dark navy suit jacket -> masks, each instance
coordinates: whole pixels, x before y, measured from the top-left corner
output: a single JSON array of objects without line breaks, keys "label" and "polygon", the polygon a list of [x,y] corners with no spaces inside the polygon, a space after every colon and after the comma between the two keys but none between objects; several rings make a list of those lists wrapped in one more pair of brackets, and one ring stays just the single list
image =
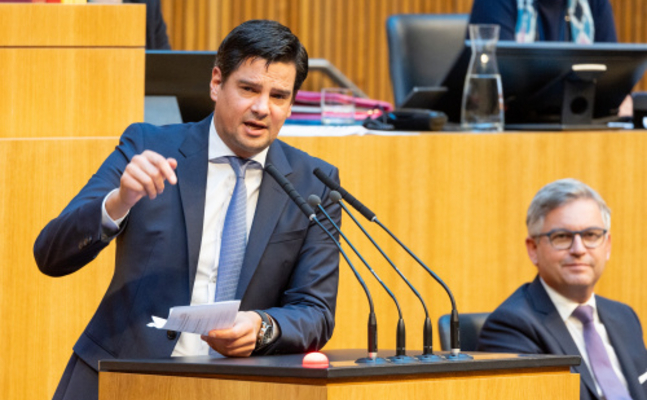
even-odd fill
[{"label": "dark navy suit jacket", "polygon": [[[568,355],[581,355],[566,326],[538,278],[531,283],[526,283],[516,291],[489,316],[480,334],[478,346],[478,351]],[[647,400],[647,382],[640,384],[638,378],[647,372],[647,351],[644,344],[642,330],[638,317],[629,306],[596,295],[596,302],[599,316],[607,331],[611,342],[618,357],[633,400]],[[585,400],[599,399],[593,379],[586,365],[583,363],[572,370],[581,376],[580,399]]]},{"label": "dark navy suit jacket", "polygon": [[146,4],[146,49],[159,50],[169,50],[171,49],[167,33],[167,28],[162,15],[160,0],[123,0],[123,3]]},{"label": "dark navy suit jacket", "polygon": [[[515,31],[517,20],[517,0],[474,0],[470,18],[470,24],[495,24],[500,25],[500,40],[515,41]],[[538,13],[537,23],[538,27],[537,41],[567,41],[567,31],[569,29],[564,19],[567,7],[567,0],[535,0],[534,5]],[[612,8],[609,0],[588,0],[594,22],[595,32],[594,42],[617,42],[617,38]]]},{"label": "dark navy suit jacket", "polygon": [[[175,335],[145,326],[153,315],[165,317],[170,307],[190,304],[202,235],[208,160],[209,117],[201,122],[161,127],[144,124],[132,124],[122,136],[119,145],[60,215],[45,227],[36,241],[34,251],[38,266],[46,275],[61,276],[75,272],[94,259],[113,238],[101,235],[101,203],[108,192],[118,187],[121,174],[132,157],[147,148],[177,160],[178,185],[166,185],[164,192],[152,201],[145,197],[134,206],[116,237],[117,245],[114,277],[95,314],[74,347],[75,355],[96,370],[100,359],[131,358],[162,358],[170,356],[176,343]],[[241,302],[241,310],[265,309],[280,326],[280,338],[262,350],[262,354],[301,352],[320,349],[332,336],[338,283],[338,250],[318,227],[313,225],[271,177],[264,173],[236,296]],[[304,195],[316,194],[321,197],[332,216],[339,222],[342,215],[338,204],[330,204],[327,190],[311,172],[318,167],[338,182],[338,172],[336,168],[276,139],[269,148],[267,162],[272,164]]]}]

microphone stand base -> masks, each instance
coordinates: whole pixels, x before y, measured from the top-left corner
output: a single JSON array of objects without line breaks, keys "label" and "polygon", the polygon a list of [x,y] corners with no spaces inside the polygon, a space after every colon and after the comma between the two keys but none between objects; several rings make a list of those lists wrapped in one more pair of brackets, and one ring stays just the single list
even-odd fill
[{"label": "microphone stand base", "polygon": [[388,358],[386,359],[395,364],[403,364],[414,363],[415,359],[412,357],[405,355],[395,355],[397,356],[386,357]]},{"label": "microphone stand base", "polygon": [[435,362],[441,362],[445,359],[441,356],[432,353],[430,354],[422,354],[415,357],[418,361],[426,363]]},{"label": "microphone stand base", "polygon": [[360,358],[355,361],[355,363],[360,364],[373,364],[375,365],[388,364],[388,362],[386,359],[379,357],[373,358],[367,357],[363,357],[365,358]]},{"label": "microphone stand base", "polygon": [[474,358],[473,356],[464,353],[460,353],[454,354],[451,353],[446,355],[446,359],[449,360],[453,361],[464,360],[470,360]]}]

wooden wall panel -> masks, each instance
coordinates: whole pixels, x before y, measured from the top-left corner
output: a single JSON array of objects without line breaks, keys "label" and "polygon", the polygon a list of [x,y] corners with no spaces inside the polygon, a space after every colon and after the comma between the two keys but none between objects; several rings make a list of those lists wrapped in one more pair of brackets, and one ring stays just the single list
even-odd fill
[{"label": "wooden wall panel", "polygon": [[0,63],[4,69],[0,77],[0,138],[104,136],[118,136],[130,123],[143,120],[144,106],[144,63],[145,55],[143,47],[138,48],[42,47],[2,47],[0,51]]},{"label": "wooden wall panel", "polygon": [[9,4],[5,3],[0,5],[0,46],[96,46],[141,47],[145,46],[142,21],[145,21],[145,6],[129,4],[118,7],[107,5],[95,4],[91,6],[75,5],[32,4],[28,8],[21,4]]},{"label": "wooden wall panel", "polygon": [[[451,287],[461,312],[492,311],[521,284],[532,279],[537,271],[526,256],[524,219],[527,206],[538,189],[547,182],[569,176],[584,180],[601,193],[613,211],[613,249],[611,259],[596,292],[632,305],[643,322],[647,323],[647,293],[642,289],[647,278],[647,255],[641,238],[647,236],[647,184],[647,134],[643,132],[440,134],[401,137],[285,138],[287,142],[339,166],[343,185],[369,207]],[[0,244],[0,288],[0,315],[6,338],[0,343],[0,356],[7,367],[0,375],[0,385],[7,398],[42,399],[52,395],[76,339],[89,320],[104,293],[113,272],[114,249],[110,246],[98,259],[79,272],[63,278],[49,278],[39,273],[32,257],[32,245],[41,228],[67,204],[117,143],[117,138],[64,138],[31,140],[0,140],[0,159],[12,168],[0,168],[0,224],[4,227]],[[365,348],[368,310],[363,294],[346,265],[342,264],[335,333],[327,348]],[[343,229],[401,301],[407,328],[407,344],[411,355],[421,351],[423,312],[416,298],[387,265],[348,218],[344,217]],[[365,223],[370,233],[419,290],[429,306],[434,327],[439,316],[451,310],[443,290],[374,225]],[[351,260],[365,278],[374,297],[379,326],[379,349],[394,349],[397,314],[392,301],[368,274],[364,266],[351,254]],[[37,388],[30,384],[35,381],[44,382]],[[434,337],[435,349],[439,349],[438,338]]]},{"label": "wooden wall panel", "polygon": [[167,29],[172,48],[180,50],[216,50],[221,41],[232,28],[249,19],[273,19],[292,27],[297,18],[295,10],[292,6],[293,0],[260,1],[252,0],[228,1],[217,0],[213,1],[192,0],[184,1],[162,1],[162,11],[167,25]]},{"label": "wooden wall panel", "polygon": [[[241,22],[253,18],[265,18],[274,19],[289,26],[301,39],[312,58],[326,58],[352,80],[370,97],[389,101],[393,101],[389,72],[385,27],[385,22],[388,16],[399,13],[470,13],[472,0],[294,0],[276,0],[272,1],[258,0],[162,0],[162,9],[169,28],[169,35],[172,47],[178,50],[216,50],[219,43],[230,30]],[[647,42],[647,3],[641,0],[611,0],[620,42]],[[306,81],[304,89],[317,90],[331,82],[314,74]],[[647,90],[647,84],[644,79],[637,89]]]},{"label": "wooden wall panel", "polygon": [[0,225],[2,229],[0,239],[0,289],[0,319],[5,338],[0,343],[0,390],[3,398],[33,400],[50,399],[72,352],[72,347],[89,321],[106,290],[114,269],[114,246],[107,248],[90,267],[64,278],[51,278],[40,273],[35,263],[32,250],[35,239],[47,222],[55,217],[88,180],[117,143],[116,138],[94,139],[53,138],[49,139],[0,139]]},{"label": "wooden wall panel", "polygon": [[[64,279],[47,278],[37,270],[32,253],[33,241],[46,222],[57,215],[117,143],[116,138],[130,123],[143,120],[145,20],[145,8],[142,4],[119,7],[111,5],[43,5],[1,3],[0,8],[0,259],[0,327],[5,336],[0,345],[0,390],[3,398],[34,400],[51,398],[77,338],[94,312],[108,285],[114,266],[112,247],[100,256],[92,267]],[[109,135],[110,139],[91,139]]]},{"label": "wooden wall panel", "polygon": [[628,42],[643,43],[647,42],[647,24],[644,22],[647,17],[647,3],[639,0],[610,0],[613,8],[618,37],[620,42]]},{"label": "wooden wall panel", "polygon": [[[285,138],[290,143],[340,167],[342,185],[360,199],[442,278],[452,290],[460,312],[492,311],[520,285],[533,279],[537,271],[527,257],[524,241],[526,235],[525,214],[532,197],[541,186],[556,179],[571,177],[583,180],[599,191],[613,211],[613,249],[611,259],[596,293],[630,304],[647,324],[647,294],[641,287],[647,279],[647,254],[640,238],[647,233],[643,221],[647,220],[647,211],[643,206],[647,200],[647,161],[643,156],[647,150],[647,135],[643,132],[584,133],[498,134],[491,135],[445,134],[399,137]],[[346,266],[342,265],[336,329],[328,348],[365,347],[368,309],[360,287]],[[417,299],[369,244],[347,217],[343,224],[344,231],[401,301],[407,328],[407,345],[411,349],[421,350],[423,313]],[[429,306],[434,327],[439,316],[451,311],[447,297],[440,287],[373,224],[366,224],[369,231],[423,295]],[[363,265],[351,254],[351,260],[365,278],[374,297],[380,328],[379,343],[381,349],[394,348],[397,316],[393,302],[369,275]]]},{"label": "wooden wall panel", "polygon": [[117,136],[131,123],[143,120],[144,103],[145,19],[145,5],[131,5],[120,7],[109,5],[65,5],[41,4],[33,5],[0,3],[0,138],[17,138],[99,136]]}]

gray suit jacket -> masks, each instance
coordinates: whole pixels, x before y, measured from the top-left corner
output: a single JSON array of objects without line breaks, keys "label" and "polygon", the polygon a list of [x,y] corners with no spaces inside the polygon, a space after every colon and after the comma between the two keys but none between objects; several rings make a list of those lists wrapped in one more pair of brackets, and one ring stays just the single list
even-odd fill
[{"label": "gray suit jacket", "polygon": [[[542,285],[538,277],[533,282],[524,284],[516,291],[489,316],[480,334],[478,346],[478,351],[540,354],[581,355],[566,326]],[[596,300],[599,316],[606,328],[611,342],[618,357],[633,400],[647,400],[647,383],[639,383],[638,377],[647,373],[647,351],[644,344],[641,325],[635,312],[628,306],[596,295]],[[580,396],[582,400],[599,399],[593,379],[587,367],[583,363],[572,370],[581,376]]]}]

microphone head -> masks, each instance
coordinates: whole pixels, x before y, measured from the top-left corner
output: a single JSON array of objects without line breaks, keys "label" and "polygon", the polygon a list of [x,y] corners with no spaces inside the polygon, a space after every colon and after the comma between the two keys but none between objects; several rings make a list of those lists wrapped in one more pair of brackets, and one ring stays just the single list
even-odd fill
[{"label": "microphone head", "polygon": [[313,194],[309,196],[307,201],[310,206],[314,208],[317,208],[321,203],[321,199],[316,195]]},{"label": "microphone head", "polygon": [[342,201],[342,196],[338,191],[334,190],[333,189],[330,193],[329,197],[332,201],[334,203],[339,202],[341,199]]}]

